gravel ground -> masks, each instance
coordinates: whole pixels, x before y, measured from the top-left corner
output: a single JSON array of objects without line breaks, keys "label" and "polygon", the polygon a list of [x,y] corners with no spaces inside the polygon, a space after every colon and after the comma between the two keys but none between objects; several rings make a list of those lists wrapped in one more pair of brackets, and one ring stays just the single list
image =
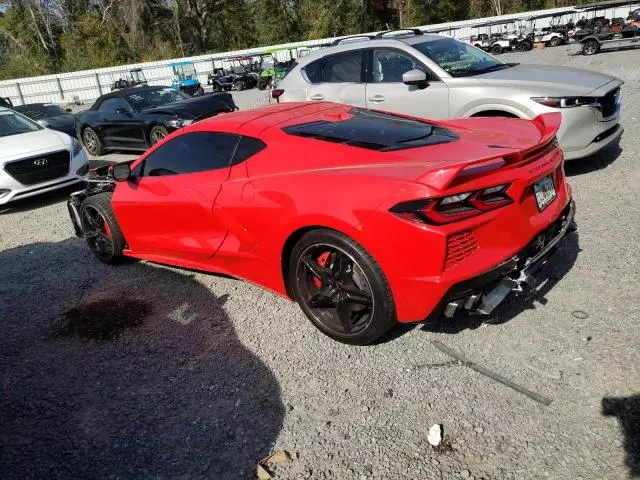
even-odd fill
[{"label": "gravel ground", "polygon": [[[274,479],[357,479],[616,479],[640,477],[640,354],[638,269],[640,118],[640,69],[637,51],[613,52],[589,58],[571,55],[577,47],[560,47],[502,57],[519,62],[569,65],[607,72],[625,79],[622,121],[626,131],[620,145],[592,159],[566,165],[578,207],[579,234],[573,234],[552,269],[552,279],[538,299],[508,303],[498,311],[499,324],[483,325],[474,320],[400,328],[377,346],[350,348],[318,334],[295,305],[254,286],[232,279],[175,270],[142,262],[112,268],[100,264],[81,241],[73,237],[64,201],[69,191],[29,199],[4,209],[0,217],[0,478],[235,479],[253,478],[257,461],[276,448],[291,453],[292,462],[275,466]],[[553,400],[550,406],[542,405],[463,366],[431,366],[452,360],[433,347],[431,340],[438,340],[481,364]],[[250,91],[233,94],[242,109],[264,102],[264,92]],[[435,423],[444,425],[445,443],[437,450],[427,443],[428,428]]]}]

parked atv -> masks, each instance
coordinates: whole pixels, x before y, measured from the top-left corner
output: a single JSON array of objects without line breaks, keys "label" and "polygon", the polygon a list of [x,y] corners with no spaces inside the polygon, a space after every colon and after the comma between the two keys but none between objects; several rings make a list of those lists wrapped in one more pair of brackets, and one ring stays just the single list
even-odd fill
[{"label": "parked atv", "polygon": [[204,94],[204,90],[201,85],[197,77],[196,71],[193,62],[186,61],[171,64],[173,75],[171,88],[181,91],[191,96],[199,96]]},{"label": "parked atv", "polygon": [[[289,70],[295,61],[294,50],[297,54],[298,48],[280,48],[266,51],[260,54],[260,65],[261,71],[259,75],[258,87],[261,91],[268,87],[272,87],[287,74]],[[286,52],[287,60],[279,60],[277,54],[280,53],[281,58],[284,54],[280,52]]]},{"label": "parked atv", "polygon": [[141,68],[130,69],[126,78],[121,77],[117,80],[112,83],[111,87],[111,91],[139,86],[144,86],[148,85],[147,80]]}]

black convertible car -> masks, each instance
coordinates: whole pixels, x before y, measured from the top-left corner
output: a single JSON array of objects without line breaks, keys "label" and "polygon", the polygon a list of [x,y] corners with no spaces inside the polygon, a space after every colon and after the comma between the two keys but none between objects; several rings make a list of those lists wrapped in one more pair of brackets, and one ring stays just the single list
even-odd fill
[{"label": "black convertible car", "polygon": [[88,109],[77,114],[75,126],[78,136],[89,153],[95,156],[103,155],[107,150],[122,150],[143,151],[163,138],[171,132],[199,120],[225,112],[231,112],[238,109],[230,93],[218,93],[195,97],[191,97],[170,87],[156,86],[146,86],[118,90],[102,96]]}]

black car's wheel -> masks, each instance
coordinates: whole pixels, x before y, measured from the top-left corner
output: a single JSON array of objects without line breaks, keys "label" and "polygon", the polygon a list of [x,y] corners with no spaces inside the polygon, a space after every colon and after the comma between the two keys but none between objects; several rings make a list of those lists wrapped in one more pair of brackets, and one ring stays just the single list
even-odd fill
[{"label": "black car's wheel", "polygon": [[107,192],[85,198],[80,207],[80,214],[82,223],[82,227],[88,246],[98,259],[107,264],[118,264],[125,260],[122,251],[126,245],[124,237],[116,220],[111,207],[111,193]]},{"label": "black car's wheel", "polygon": [[600,49],[600,44],[597,40],[593,39],[592,39],[584,41],[582,47],[582,51],[583,55],[594,55],[598,53]]},{"label": "black car's wheel", "polygon": [[160,141],[168,135],[168,131],[165,127],[160,125],[155,125],[150,131],[149,136],[151,145],[154,145]]},{"label": "black car's wheel", "polygon": [[560,45],[562,41],[560,37],[552,37],[549,41],[548,43],[550,47],[556,47]]},{"label": "black car's wheel", "polygon": [[105,154],[105,149],[103,144],[96,132],[90,127],[86,127],[82,133],[82,141],[85,147],[90,154],[94,156],[101,156]]},{"label": "black car's wheel", "polygon": [[240,80],[238,80],[233,83],[232,89],[237,91],[241,91],[245,89],[244,81]]},{"label": "black car's wheel", "polygon": [[308,232],[296,244],[291,254],[288,275],[289,285],[294,296],[304,312],[314,325],[329,337],[344,343],[356,345],[367,345],[377,340],[391,329],[396,323],[395,306],[390,287],[379,265],[363,247],[349,237],[333,230],[320,229]]},{"label": "black car's wheel", "polygon": [[501,45],[499,44],[494,44],[491,48],[491,53],[498,55],[502,53],[503,49]]}]

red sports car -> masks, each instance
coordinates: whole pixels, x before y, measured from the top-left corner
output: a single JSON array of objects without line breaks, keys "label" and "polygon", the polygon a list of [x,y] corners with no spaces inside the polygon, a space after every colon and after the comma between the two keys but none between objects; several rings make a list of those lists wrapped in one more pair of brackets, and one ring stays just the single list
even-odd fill
[{"label": "red sports car", "polygon": [[298,302],[312,323],[331,338],[353,345],[374,342],[397,323],[430,320],[471,311],[489,314],[512,290],[520,290],[532,281],[532,275],[550,256],[568,230],[573,227],[574,206],[564,173],[563,154],[554,138],[560,122],[560,114],[545,114],[532,121],[502,118],[478,118],[437,122],[331,103],[286,103],[232,113],[199,122],[171,134],[132,163],[116,165],[95,173],[86,190],[72,194],[68,204],[77,236],[83,237],[99,259],[112,264],[129,257],[243,278]]}]

